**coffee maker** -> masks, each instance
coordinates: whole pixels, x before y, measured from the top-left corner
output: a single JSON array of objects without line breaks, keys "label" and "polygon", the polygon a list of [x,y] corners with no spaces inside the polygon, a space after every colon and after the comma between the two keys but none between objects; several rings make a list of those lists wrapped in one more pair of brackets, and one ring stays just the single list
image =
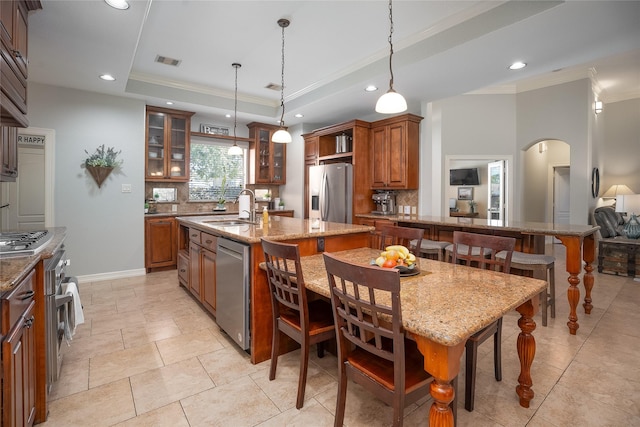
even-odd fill
[{"label": "coffee maker", "polygon": [[396,193],[389,191],[378,191],[371,196],[376,206],[376,210],[372,211],[373,214],[390,215],[396,214]]}]

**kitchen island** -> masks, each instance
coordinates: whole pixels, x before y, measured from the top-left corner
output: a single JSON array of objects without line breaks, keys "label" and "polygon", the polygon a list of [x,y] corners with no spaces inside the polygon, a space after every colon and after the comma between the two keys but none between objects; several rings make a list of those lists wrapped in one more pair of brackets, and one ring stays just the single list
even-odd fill
[{"label": "kitchen island", "polygon": [[[216,247],[218,239],[228,239],[249,246],[248,268],[249,276],[249,301],[250,347],[251,361],[255,364],[270,358],[272,333],[272,316],[270,295],[265,273],[260,269],[259,264],[264,261],[260,238],[265,237],[274,240],[298,244],[301,256],[312,255],[325,251],[332,252],[367,246],[373,227],[360,225],[320,222],[318,228],[313,228],[311,221],[294,218],[271,216],[268,225],[237,220],[237,216],[198,216],[178,217],[178,268],[179,284],[191,292],[212,315],[216,316],[218,309],[215,294]],[[283,340],[283,347],[292,344]]]},{"label": "kitchen island", "polygon": [[368,214],[358,214],[358,218],[361,224],[378,226],[387,223],[393,223],[403,226],[424,228],[426,239],[453,242],[453,231],[463,231],[511,237],[516,238],[516,250],[531,253],[544,253],[545,236],[552,236],[560,240],[566,248],[566,269],[569,274],[567,295],[570,307],[569,320],[567,324],[570,334],[575,335],[579,327],[576,310],[580,297],[579,286],[583,260],[585,272],[583,278],[585,293],[583,308],[586,314],[590,314],[592,307],[591,291],[594,285],[593,268],[593,263],[595,259],[595,234],[600,226],[508,221],[472,218],[407,215],[389,215],[385,216]]}]

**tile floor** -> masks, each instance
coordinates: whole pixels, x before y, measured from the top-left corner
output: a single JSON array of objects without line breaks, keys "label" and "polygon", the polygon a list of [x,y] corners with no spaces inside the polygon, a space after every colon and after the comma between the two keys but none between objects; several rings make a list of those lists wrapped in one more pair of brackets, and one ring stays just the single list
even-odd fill
[{"label": "tile floor", "polygon": [[[280,357],[276,381],[268,381],[268,361],[255,365],[221,332],[213,320],[177,283],[176,270],[127,279],[79,284],[87,322],[79,327],[70,347],[66,348],[61,378],[52,391],[49,417],[46,426],[325,426],[333,425],[337,385],[336,358],[330,355],[320,360],[314,355],[310,362],[305,405],[300,411],[295,409],[299,351]],[[503,380],[497,383],[493,377],[491,341],[481,345],[474,412],[458,410],[459,426],[640,426],[640,281],[595,272],[596,282],[593,292],[594,308],[591,315],[585,315],[580,304],[578,312],[580,327],[576,336],[570,336],[566,325],[568,310],[562,245],[552,245],[547,251],[557,256],[557,315],[545,329],[537,316],[536,342],[537,352],[532,369],[534,398],[529,409],[520,408],[515,391],[519,367],[516,351],[517,313],[506,315],[503,334]],[[348,387],[345,426],[385,426],[390,424],[391,409],[352,383]],[[426,425],[431,399],[405,409],[405,426]]]}]

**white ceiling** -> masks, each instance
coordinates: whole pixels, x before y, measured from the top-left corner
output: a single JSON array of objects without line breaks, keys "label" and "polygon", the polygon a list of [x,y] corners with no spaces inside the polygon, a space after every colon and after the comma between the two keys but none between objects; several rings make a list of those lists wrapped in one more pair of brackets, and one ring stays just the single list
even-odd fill
[{"label": "white ceiling", "polygon": [[[163,105],[168,99],[176,103],[171,107],[219,117],[218,124],[233,122],[223,114],[233,113],[234,61],[243,64],[238,71],[238,120],[274,123],[279,119],[280,92],[265,88],[270,83],[281,84],[281,30],[276,21],[284,17],[292,22],[285,30],[285,124],[291,125],[303,122],[325,124],[354,119],[375,120],[383,117],[373,111],[377,98],[389,87],[388,5],[386,1],[244,1],[134,0],[127,11],[114,10],[101,0],[68,1],[42,0],[43,9],[31,14],[29,38],[30,81],[146,100],[149,105]],[[640,1],[395,1],[393,5],[394,31],[394,88],[406,97],[411,111],[419,113],[420,101],[432,101],[468,92],[512,93],[590,77],[605,103],[640,97]],[[154,62],[157,54],[181,60],[178,68]],[[521,71],[509,71],[506,66],[517,59],[530,64]],[[110,73],[118,79],[110,83],[97,78],[101,73]],[[363,88],[372,83],[381,89],[369,94]],[[303,119],[293,117],[295,113],[305,114]]]}]

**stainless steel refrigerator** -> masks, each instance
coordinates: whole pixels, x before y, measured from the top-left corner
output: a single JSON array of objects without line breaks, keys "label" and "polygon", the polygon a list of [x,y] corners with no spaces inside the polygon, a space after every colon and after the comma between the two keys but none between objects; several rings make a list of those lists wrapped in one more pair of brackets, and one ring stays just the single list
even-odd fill
[{"label": "stainless steel refrigerator", "polygon": [[352,217],[353,185],[353,165],[346,163],[336,163],[309,167],[309,219],[318,218],[325,221],[344,223],[352,223]]}]

